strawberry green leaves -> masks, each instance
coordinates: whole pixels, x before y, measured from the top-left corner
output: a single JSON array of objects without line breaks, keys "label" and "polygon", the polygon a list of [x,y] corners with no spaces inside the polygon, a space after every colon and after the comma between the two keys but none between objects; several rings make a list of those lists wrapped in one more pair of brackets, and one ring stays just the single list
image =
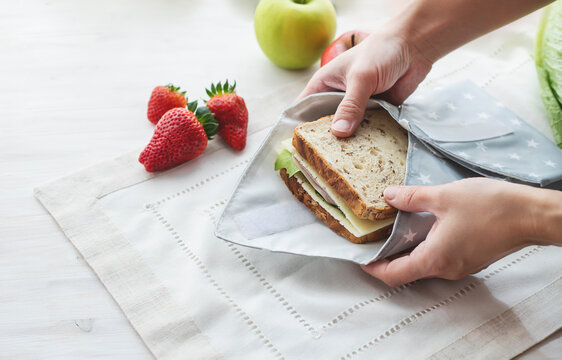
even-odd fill
[{"label": "strawberry green leaves", "polygon": [[195,114],[196,116],[203,126],[209,140],[211,140],[214,135],[218,132],[218,127],[219,125],[215,118],[213,113],[205,106],[201,106],[196,109]]},{"label": "strawberry green leaves", "polygon": [[228,80],[227,79],[223,85],[220,81],[216,84],[212,83],[210,87],[210,89],[205,89],[207,94],[209,98],[213,98],[215,96],[224,94],[235,93],[236,84],[235,80],[233,84],[229,84]]},{"label": "strawberry green leaves", "polygon": [[174,86],[174,85],[170,83],[165,86],[166,87],[172,91],[172,92],[176,92],[183,95],[184,96],[186,95],[186,91],[181,91],[180,93],[180,87],[178,86]]},{"label": "strawberry green leaves", "polygon": [[193,113],[197,118],[202,125],[209,140],[211,140],[214,135],[218,132],[218,127],[219,125],[215,118],[213,113],[205,106],[198,106],[198,102],[199,101],[195,100],[187,103],[187,109]]}]

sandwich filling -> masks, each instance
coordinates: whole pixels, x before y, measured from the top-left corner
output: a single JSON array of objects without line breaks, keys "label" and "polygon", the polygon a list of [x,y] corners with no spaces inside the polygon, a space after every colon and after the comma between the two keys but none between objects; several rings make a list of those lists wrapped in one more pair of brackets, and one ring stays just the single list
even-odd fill
[{"label": "sandwich filling", "polygon": [[333,217],[338,221],[351,233],[357,237],[364,236],[389,225],[394,222],[395,216],[388,219],[374,221],[370,220],[362,219],[356,216],[344,201],[318,173],[311,165],[297,153],[295,148],[291,145],[291,138],[282,142],[283,150],[278,157],[275,166],[275,170],[286,169],[289,176],[295,176],[305,191]]},{"label": "sandwich filling", "polygon": [[330,195],[327,191],[325,187],[320,184],[313,175],[307,168],[306,161],[296,153],[292,155],[292,159],[299,170],[302,172],[304,176],[309,182],[312,186],[324,199],[329,205],[337,206],[336,202]]}]

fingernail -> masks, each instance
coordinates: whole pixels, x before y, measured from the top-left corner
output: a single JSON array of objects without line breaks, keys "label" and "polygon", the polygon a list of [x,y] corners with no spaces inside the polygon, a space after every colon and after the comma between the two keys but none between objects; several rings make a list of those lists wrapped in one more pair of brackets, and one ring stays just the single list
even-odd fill
[{"label": "fingernail", "polygon": [[392,187],[387,187],[384,191],[384,195],[385,199],[390,201],[396,198],[399,189],[395,186],[390,186]]},{"label": "fingernail", "polygon": [[335,122],[334,122],[331,127],[334,130],[345,133],[349,132],[351,128],[351,123],[346,120],[339,120]]}]

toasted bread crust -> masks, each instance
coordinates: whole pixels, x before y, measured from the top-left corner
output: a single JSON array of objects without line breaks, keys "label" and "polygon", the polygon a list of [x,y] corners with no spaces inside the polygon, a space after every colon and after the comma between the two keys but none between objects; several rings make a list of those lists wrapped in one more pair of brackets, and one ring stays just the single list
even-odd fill
[{"label": "toasted bread crust", "polygon": [[[359,218],[371,220],[381,220],[390,218],[396,214],[397,210],[389,205],[381,207],[367,207],[367,204],[362,200],[360,196],[342,175],[328,163],[301,135],[298,130],[303,124],[296,126],[292,139],[292,143],[299,155],[303,157],[335,191]],[[332,119],[334,115],[329,115],[318,120],[327,118]]]},{"label": "toasted bread crust", "polygon": [[393,226],[392,224],[366,235],[361,237],[357,237],[352,234],[337,220],[333,217],[317,202],[306,192],[295,176],[289,177],[285,169],[280,169],[280,175],[286,185],[296,198],[300,201],[332,230],[332,231],[354,243],[361,244],[381,240],[386,238],[390,235]]}]

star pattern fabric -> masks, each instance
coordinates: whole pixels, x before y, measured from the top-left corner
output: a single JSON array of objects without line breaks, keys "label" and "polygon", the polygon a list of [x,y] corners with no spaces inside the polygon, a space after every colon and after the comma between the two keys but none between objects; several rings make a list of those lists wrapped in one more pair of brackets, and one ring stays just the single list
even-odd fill
[{"label": "star pattern fabric", "polygon": [[[470,82],[463,82],[443,89],[440,93],[444,98],[439,102],[429,102],[424,99],[431,99],[426,90],[406,102],[401,109],[399,120],[406,120],[410,128],[406,178],[405,185],[420,185],[427,186],[443,184],[469,177],[484,176],[506,180],[513,180],[535,186],[546,186],[562,190],[562,151],[556,145],[515,115],[505,106]],[[392,234],[377,257],[379,259],[414,247],[425,239],[435,221],[435,217],[429,213],[410,213],[399,211]],[[462,130],[464,126],[479,126],[482,131],[477,141],[436,141],[421,130],[425,124],[430,124],[432,135],[441,125]],[[511,129],[509,135],[487,138],[487,130],[484,122],[500,122]],[[437,134],[441,137],[448,134]]]},{"label": "star pattern fabric", "polygon": [[[524,121],[502,104],[469,80],[443,87],[439,101],[428,101],[430,89],[425,89],[404,104],[401,110],[400,119],[407,119],[410,129],[416,137],[444,156],[484,176],[491,176],[536,186],[557,188],[562,181],[562,151],[554,143]],[[495,125],[510,129],[509,133],[499,136],[491,130]],[[470,132],[472,137],[477,136],[478,140],[470,141],[462,138],[462,132]],[[450,129],[457,129],[457,134],[453,137]],[[441,127],[442,133],[438,132]]]},{"label": "star pattern fabric", "polygon": [[418,233],[413,233],[411,229],[409,229],[408,234],[407,234],[403,236],[406,242],[410,242],[414,241],[414,239],[417,234]]},{"label": "star pattern fabric", "polygon": [[[469,177],[481,176],[480,175],[443,157],[439,154],[435,154],[432,149],[409,133],[409,143],[407,171],[405,181],[405,185],[424,185],[426,186],[443,184]],[[418,213],[399,212],[391,235],[377,256],[378,259],[406,250],[415,246],[425,239],[435,221],[435,217],[431,214],[426,212]]]}]

